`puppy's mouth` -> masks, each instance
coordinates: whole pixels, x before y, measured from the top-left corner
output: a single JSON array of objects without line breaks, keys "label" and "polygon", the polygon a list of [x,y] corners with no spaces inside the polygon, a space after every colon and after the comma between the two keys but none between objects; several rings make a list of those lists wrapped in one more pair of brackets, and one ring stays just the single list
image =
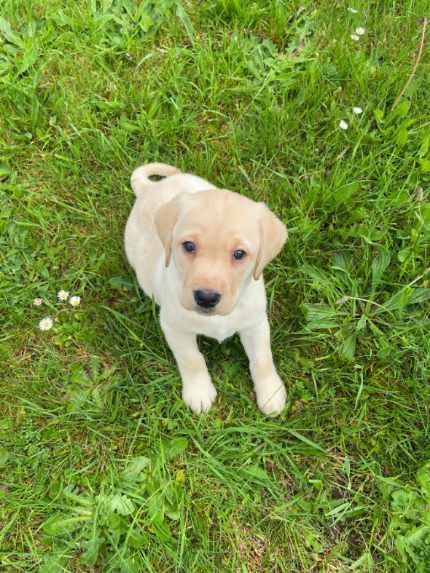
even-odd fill
[{"label": "puppy's mouth", "polygon": [[208,317],[221,317],[229,315],[232,311],[234,309],[231,309],[221,308],[217,306],[212,308],[202,308],[197,305],[193,307],[193,311],[200,315]]},{"label": "puppy's mouth", "polygon": [[194,311],[201,315],[209,316],[218,314],[216,312],[216,308],[204,308],[199,306],[195,306],[194,309]]}]

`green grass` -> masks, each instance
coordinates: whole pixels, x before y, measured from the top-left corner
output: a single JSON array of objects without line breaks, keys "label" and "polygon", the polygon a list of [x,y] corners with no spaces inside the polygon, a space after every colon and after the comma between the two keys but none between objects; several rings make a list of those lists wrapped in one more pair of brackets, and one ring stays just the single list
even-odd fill
[{"label": "green grass", "polygon": [[[258,572],[430,571],[430,330],[429,326],[430,260],[430,97],[428,45],[409,90],[393,113],[391,107],[411,72],[427,1],[344,2],[280,0],[134,1],[129,0],[47,1],[2,0],[0,24],[0,321],[0,569],[9,572]],[[287,411],[278,419],[265,419],[257,410],[243,352],[237,338],[220,345],[206,339],[201,342],[220,395],[211,413],[197,418],[180,401],[180,379],[161,333],[154,305],[140,292],[123,254],[122,233],[133,199],[128,176],[137,165],[152,161],[171,163],[258,200],[264,200],[288,224],[291,240],[266,273],[275,358],[290,393]],[[55,301],[62,287],[83,298],[79,308]],[[51,332],[39,331],[38,320],[49,315],[57,319]],[[358,43],[349,38],[357,25],[367,29]],[[352,115],[352,106],[362,106],[362,116]],[[34,297],[43,297],[44,306],[32,306]],[[341,118],[350,124],[346,132],[338,128]]]}]

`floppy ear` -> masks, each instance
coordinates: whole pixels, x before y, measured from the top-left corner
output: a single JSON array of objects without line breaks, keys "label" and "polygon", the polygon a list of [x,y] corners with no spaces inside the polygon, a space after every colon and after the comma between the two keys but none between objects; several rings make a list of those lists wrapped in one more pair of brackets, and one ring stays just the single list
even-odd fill
[{"label": "floppy ear", "polygon": [[171,259],[172,245],[172,237],[173,231],[179,216],[180,206],[179,198],[178,196],[161,206],[155,214],[155,223],[158,234],[165,251],[165,266],[168,267]]},{"label": "floppy ear", "polygon": [[260,231],[260,243],[253,275],[255,280],[258,280],[267,264],[278,255],[287,239],[288,235],[287,229],[280,219],[271,212],[264,204],[260,204],[262,211],[259,223]]}]

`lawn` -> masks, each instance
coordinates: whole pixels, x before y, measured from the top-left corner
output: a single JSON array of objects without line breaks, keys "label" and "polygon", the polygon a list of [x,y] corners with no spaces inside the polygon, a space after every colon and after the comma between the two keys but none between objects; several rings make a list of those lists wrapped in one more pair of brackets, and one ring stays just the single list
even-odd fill
[{"label": "lawn", "polygon": [[[428,1],[344,2],[295,0],[161,0],[157,2],[124,0],[3,0],[0,5],[0,254],[0,570],[7,572],[316,572],[428,572],[430,568],[430,82],[430,31],[414,76],[406,87],[417,58]],[[256,408],[245,356],[237,337],[222,344],[206,339],[200,341],[220,396],[210,413],[198,417],[182,404],[180,378],[157,321],[157,308],[140,290],[124,257],[122,234],[134,198],[128,181],[133,168],[151,160],[174,164],[269,205],[288,225],[290,237],[282,253],[266,271],[274,356],[289,393],[288,406],[280,418],[266,419]],[[82,298],[77,307],[56,297],[61,289]],[[48,316],[54,321],[51,330],[40,330],[39,321]]]}]

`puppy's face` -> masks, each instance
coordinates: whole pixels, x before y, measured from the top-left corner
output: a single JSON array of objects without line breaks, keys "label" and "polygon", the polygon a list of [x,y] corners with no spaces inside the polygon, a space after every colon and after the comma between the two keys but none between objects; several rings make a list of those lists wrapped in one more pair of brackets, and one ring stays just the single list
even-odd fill
[{"label": "puppy's face", "polygon": [[174,264],[178,275],[178,298],[185,309],[212,315],[227,315],[234,309],[245,287],[251,280],[259,278],[265,265],[276,256],[281,249],[287,237],[286,229],[282,222],[262,204],[258,204],[238,194],[224,190],[212,190],[199,193],[180,195],[162,207],[156,215],[156,226],[165,250],[166,265]]}]

